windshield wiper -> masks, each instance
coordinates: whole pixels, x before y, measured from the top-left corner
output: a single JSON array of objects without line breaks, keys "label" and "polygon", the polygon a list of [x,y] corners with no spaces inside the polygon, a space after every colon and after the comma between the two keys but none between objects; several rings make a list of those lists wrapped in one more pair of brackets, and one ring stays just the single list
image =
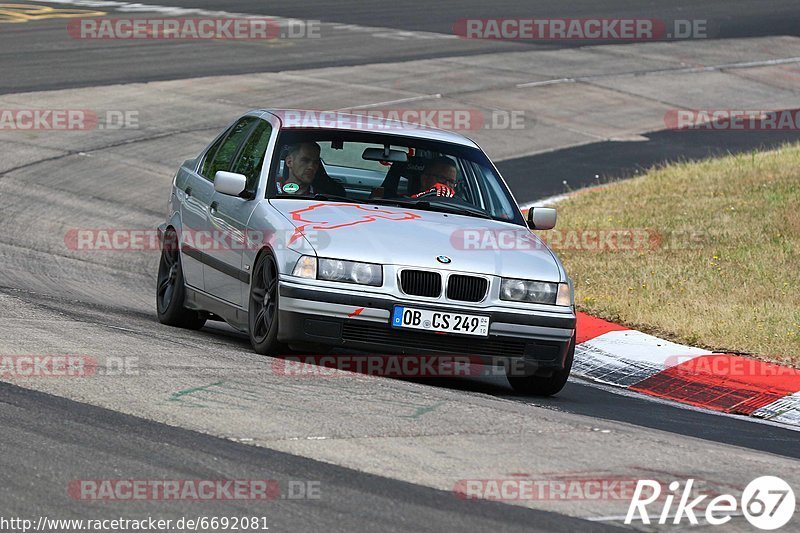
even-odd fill
[{"label": "windshield wiper", "polygon": [[370,201],[370,203],[375,203],[393,205],[404,207],[412,207],[425,210],[479,217],[479,218],[492,219],[492,217],[482,210],[478,208],[459,205],[455,205],[436,203],[432,203],[426,200],[408,200],[399,198],[397,199],[375,199]]},{"label": "windshield wiper", "polygon": [[276,196],[272,199],[299,199],[310,200],[331,201],[363,204],[366,201],[359,199],[349,198],[342,196],[318,193],[312,196],[306,195],[288,195],[290,194]]},{"label": "windshield wiper", "polygon": [[469,216],[475,216],[480,218],[491,219],[492,217],[482,210],[474,207],[461,205],[441,204],[431,204],[430,202],[426,202],[429,209],[444,212]]},{"label": "windshield wiper", "polygon": [[325,194],[318,193],[311,198],[315,200],[330,201],[336,201],[352,203],[366,203],[364,200],[347,198],[347,197],[337,195]]}]

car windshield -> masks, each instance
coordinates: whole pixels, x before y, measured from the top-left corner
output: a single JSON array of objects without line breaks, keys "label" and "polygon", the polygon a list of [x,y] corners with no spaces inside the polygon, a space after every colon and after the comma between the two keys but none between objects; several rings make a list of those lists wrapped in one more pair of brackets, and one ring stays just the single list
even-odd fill
[{"label": "car windshield", "polygon": [[297,130],[287,129],[281,132],[277,146],[280,151],[271,168],[267,196],[271,198],[314,198],[335,201],[346,201],[394,205],[499,220],[526,225],[508,190],[484,153],[478,149],[449,143],[391,135],[327,130]]}]

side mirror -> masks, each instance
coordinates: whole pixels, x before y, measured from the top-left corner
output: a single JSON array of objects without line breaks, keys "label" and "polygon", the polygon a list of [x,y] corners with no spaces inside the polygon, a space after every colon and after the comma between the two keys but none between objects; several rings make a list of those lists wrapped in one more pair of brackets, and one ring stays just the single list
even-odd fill
[{"label": "side mirror", "polygon": [[238,196],[246,188],[246,178],[244,175],[225,171],[217,171],[214,180],[214,187],[215,191],[232,196]]},{"label": "side mirror", "polygon": [[548,230],[554,228],[556,224],[557,216],[555,208],[537,207],[531,207],[528,212],[527,224],[530,229],[541,230]]}]

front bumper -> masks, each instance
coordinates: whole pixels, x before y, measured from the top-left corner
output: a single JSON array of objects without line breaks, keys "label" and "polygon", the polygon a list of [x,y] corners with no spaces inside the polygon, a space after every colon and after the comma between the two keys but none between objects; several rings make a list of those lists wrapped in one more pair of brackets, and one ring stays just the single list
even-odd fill
[{"label": "front bumper", "polygon": [[[296,283],[280,281],[278,340],[292,344],[313,344],[349,348],[380,354],[445,355],[464,355],[480,359],[484,364],[499,365],[523,363],[528,370],[543,371],[564,369],[575,330],[576,318],[574,312],[522,312],[518,309],[506,309],[495,307],[483,309],[459,309],[453,305],[437,305],[406,299],[351,292],[322,290]],[[390,326],[390,318],[395,305],[447,310],[490,316],[489,337],[402,330]]]}]

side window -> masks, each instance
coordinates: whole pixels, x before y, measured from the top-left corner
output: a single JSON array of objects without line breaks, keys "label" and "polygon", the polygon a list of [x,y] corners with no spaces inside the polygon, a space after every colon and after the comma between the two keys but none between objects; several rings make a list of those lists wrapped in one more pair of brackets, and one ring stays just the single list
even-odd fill
[{"label": "side window", "polygon": [[514,218],[514,208],[503,190],[499,180],[492,176],[493,172],[487,167],[478,164],[474,162],[470,162],[471,169],[475,174],[486,205],[478,206],[485,209],[493,216],[500,218],[511,220]]},{"label": "side window", "polygon": [[233,172],[245,175],[247,179],[246,191],[253,192],[257,187],[259,175],[263,164],[266,151],[272,132],[272,126],[266,121],[260,120],[245,144],[237,160],[234,165]]},{"label": "side window", "polygon": [[212,182],[217,171],[229,171],[238,147],[250,129],[253,123],[258,119],[254,117],[243,117],[231,128],[209,163],[208,160],[204,163],[202,175]]},{"label": "side window", "polygon": [[224,141],[228,134],[228,130],[222,135],[220,136],[208,150],[205,155],[201,166],[199,170],[200,175],[210,180],[209,173],[211,165],[213,161],[214,157],[220,146]]}]

